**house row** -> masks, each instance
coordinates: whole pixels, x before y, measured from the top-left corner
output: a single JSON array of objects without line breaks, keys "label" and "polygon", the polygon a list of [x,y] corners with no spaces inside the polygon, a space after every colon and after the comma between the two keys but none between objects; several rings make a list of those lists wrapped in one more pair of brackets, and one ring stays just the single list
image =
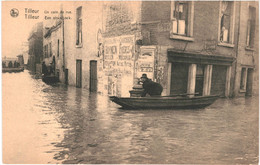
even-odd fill
[{"label": "house row", "polygon": [[184,93],[202,95],[219,95],[225,97],[253,95],[258,92],[258,56],[259,34],[258,1],[239,1],[123,1],[65,2],[61,7],[61,11],[67,10],[72,11],[69,19],[65,19],[65,12],[60,12],[58,20],[47,20],[43,21],[42,50],[41,57],[46,64],[54,66],[55,74],[63,83],[109,95],[124,96],[129,96],[129,92],[137,83],[142,74],[146,73],[150,79],[161,84],[164,88],[163,95],[180,94]]},{"label": "house row", "polygon": [[2,66],[3,68],[10,67],[15,67],[22,66],[23,68],[24,64],[24,59],[22,54],[21,54],[16,57],[18,58],[14,58],[6,57],[7,56],[2,57]]}]

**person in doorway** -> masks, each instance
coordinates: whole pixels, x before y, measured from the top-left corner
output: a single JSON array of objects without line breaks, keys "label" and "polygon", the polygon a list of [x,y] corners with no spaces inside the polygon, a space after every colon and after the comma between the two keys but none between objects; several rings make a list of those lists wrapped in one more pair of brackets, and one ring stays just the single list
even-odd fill
[{"label": "person in doorway", "polygon": [[51,63],[50,64],[50,74],[56,75],[55,74],[55,56],[53,56],[53,59]]},{"label": "person in doorway", "polygon": [[48,75],[48,70],[46,65],[44,61],[42,63],[42,74],[47,75]]},{"label": "person in doorway", "polygon": [[154,82],[150,79],[148,78],[146,74],[142,74],[141,80],[144,91],[143,92],[141,95],[141,97],[145,97],[147,93],[148,94],[151,96],[161,96],[162,90],[163,92],[163,87],[158,83]]}]

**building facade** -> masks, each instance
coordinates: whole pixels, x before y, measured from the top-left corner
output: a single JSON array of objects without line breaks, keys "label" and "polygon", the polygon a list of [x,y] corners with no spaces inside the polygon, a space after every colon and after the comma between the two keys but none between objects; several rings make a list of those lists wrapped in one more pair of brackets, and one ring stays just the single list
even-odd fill
[{"label": "building facade", "polygon": [[236,66],[235,70],[236,78],[234,88],[234,96],[243,96],[247,95],[258,94],[259,76],[259,63],[258,65],[259,57],[259,5],[257,1],[249,2],[244,1],[239,3],[238,14],[239,12],[240,18],[238,24],[239,28],[237,46]]},{"label": "building facade", "polygon": [[21,65],[19,66],[24,66],[24,61],[23,54],[19,55],[17,57],[18,59],[18,63]]},{"label": "building facade", "polygon": [[62,18],[63,14],[58,14],[57,16],[62,19],[53,20],[44,22],[44,33],[43,38],[44,36],[43,45],[43,55],[44,61],[49,71],[57,77],[58,77],[61,82],[63,83],[67,83],[67,77],[65,77],[65,73],[66,69],[65,70],[64,45],[64,21]]},{"label": "building facade", "polygon": [[5,68],[10,67],[10,68],[14,67],[14,64],[17,63],[18,63],[18,59],[16,58],[5,57],[7,56],[3,57],[2,58],[2,68]]},{"label": "building facade", "polygon": [[83,88],[90,89],[90,91],[97,91],[97,67],[99,58],[98,57],[98,40],[97,36],[100,31],[102,27],[102,6],[103,2],[74,2],[71,10],[72,12],[72,19],[65,21],[64,29],[65,45],[65,65],[67,70],[68,80],[68,84],[79,88]]},{"label": "building facade", "polygon": [[[136,83],[139,77],[145,72],[152,80],[160,83],[164,87],[163,95],[180,94],[186,93],[190,96],[199,95],[218,95],[228,97],[239,95],[242,92],[250,94],[250,90],[253,86],[253,73],[259,61],[252,60],[257,54],[251,53],[250,58],[244,61],[245,52],[249,51],[254,52],[259,48],[252,50],[248,50],[247,44],[253,44],[251,40],[257,40],[257,37],[248,39],[247,33],[251,34],[258,34],[258,29],[249,26],[255,26],[258,19],[253,19],[254,11],[258,11],[257,2],[252,3],[248,3],[232,1],[215,1],[211,2],[203,1],[181,1],[153,2],[143,1],[141,2],[108,2],[104,4],[103,13],[103,53],[100,58],[99,73],[99,89],[108,95],[129,96],[129,92]],[[242,22],[248,22],[248,20],[253,20],[250,25]],[[241,76],[241,70],[243,75],[247,74],[250,76]],[[247,79],[249,83],[244,83]],[[249,32],[245,31],[250,28]]]},{"label": "building facade", "polygon": [[36,24],[35,25],[32,29],[30,34],[28,38],[29,47],[28,56],[28,61],[27,66],[28,64],[28,69],[33,72],[37,72],[35,71],[40,69],[37,69],[37,66],[40,66],[43,59],[43,23],[41,22]]}]

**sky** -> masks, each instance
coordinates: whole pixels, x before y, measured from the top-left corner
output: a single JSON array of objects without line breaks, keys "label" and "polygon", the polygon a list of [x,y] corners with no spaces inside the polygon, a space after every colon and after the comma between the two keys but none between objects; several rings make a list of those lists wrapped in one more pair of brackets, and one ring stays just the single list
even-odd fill
[{"label": "sky", "polygon": [[[44,11],[47,11],[58,10],[60,5],[60,2],[41,2],[37,1],[33,2],[23,1],[6,1],[2,2],[2,57],[6,56],[7,57],[15,57],[20,54],[22,54],[28,50],[28,42],[27,40],[29,36],[29,34],[33,26],[38,22],[40,22],[44,20],[44,15],[45,17]],[[39,19],[25,19],[25,11],[26,7],[28,10],[29,8],[33,10],[39,10],[37,14],[32,14],[35,16],[39,16]],[[15,8],[19,11],[19,15],[16,17],[12,17],[10,13],[10,11]]]}]

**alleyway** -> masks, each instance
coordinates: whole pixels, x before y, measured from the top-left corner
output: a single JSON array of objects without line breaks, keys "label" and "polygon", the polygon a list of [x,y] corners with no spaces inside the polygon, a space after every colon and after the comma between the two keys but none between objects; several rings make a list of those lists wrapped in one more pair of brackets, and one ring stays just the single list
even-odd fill
[{"label": "alleyway", "polygon": [[3,108],[2,112],[3,128],[3,162],[14,164],[39,163],[43,164],[48,163],[79,163],[83,164],[106,163],[142,164],[149,163],[166,164],[164,163],[193,164],[256,164],[258,160],[258,97],[227,99],[219,99],[214,104],[207,108],[199,110],[166,110],[126,111],[118,109],[117,105],[109,101],[106,96],[89,92],[83,89],[61,85],[50,86],[45,84],[39,79],[34,79],[27,70],[21,73],[2,73],[2,100]]}]

